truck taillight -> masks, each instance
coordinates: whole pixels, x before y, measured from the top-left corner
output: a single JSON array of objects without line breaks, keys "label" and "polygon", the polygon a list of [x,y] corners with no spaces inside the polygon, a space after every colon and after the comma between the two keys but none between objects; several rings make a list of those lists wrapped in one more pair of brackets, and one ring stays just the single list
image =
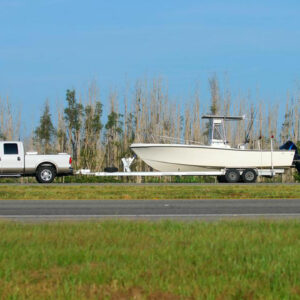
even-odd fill
[{"label": "truck taillight", "polygon": [[70,157],[69,159],[69,163],[71,166],[72,162],[72,157]]}]

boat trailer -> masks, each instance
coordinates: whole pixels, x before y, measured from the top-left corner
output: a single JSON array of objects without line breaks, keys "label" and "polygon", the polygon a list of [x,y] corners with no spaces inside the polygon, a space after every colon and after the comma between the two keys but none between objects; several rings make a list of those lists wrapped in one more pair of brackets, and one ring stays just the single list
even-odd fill
[{"label": "boat trailer", "polygon": [[[242,178],[244,182],[253,182],[256,180],[257,176],[272,177],[279,174],[283,174],[285,170],[283,169],[276,169],[272,168],[268,169],[261,169],[257,168],[253,169],[227,169],[225,168],[218,171],[214,170],[212,171],[208,171],[174,172],[144,171],[137,172],[135,171],[131,171],[130,167],[137,156],[127,158],[122,158],[123,168],[123,172],[92,172],[88,169],[83,169],[79,170],[74,174],[79,175],[91,176],[104,177],[128,177],[126,176],[134,177],[141,176],[150,177],[173,176],[217,176],[219,182],[238,182],[234,176]],[[250,176],[248,179],[244,175],[247,170]]]}]

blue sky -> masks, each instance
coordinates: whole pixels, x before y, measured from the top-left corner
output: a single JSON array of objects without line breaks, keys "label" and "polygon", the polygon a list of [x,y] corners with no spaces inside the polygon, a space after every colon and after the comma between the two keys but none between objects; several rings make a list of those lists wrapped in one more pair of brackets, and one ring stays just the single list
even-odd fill
[{"label": "blue sky", "polygon": [[133,0],[87,1],[67,0],[0,0],[0,96],[9,96],[14,103],[22,105],[24,119],[35,125],[39,118],[39,114],[46,98],[50,100],[53,110],[58,99],[63,101],[66,89],[75,88],[80,92],[85,91],[92,80],[98,81],[103,98],[112,87],[122,88],[127,80],[132,83],[137,79],[143,77],[163,77],[168,84],[170,95],[177,99],[183,99],[191,93],[195,84],[200,82],[203,100],[208,100],[208,87],[207,78],[216,72],[220,78],[226,73],[230,81],[231,90],[235,93],[259,90],[262,100],[278,102],[285,97],[287,90],[293,90],[298,85],[300,78],[300,1],[283,1],[269,0],[236,1],[230,0],[224,1]]}]

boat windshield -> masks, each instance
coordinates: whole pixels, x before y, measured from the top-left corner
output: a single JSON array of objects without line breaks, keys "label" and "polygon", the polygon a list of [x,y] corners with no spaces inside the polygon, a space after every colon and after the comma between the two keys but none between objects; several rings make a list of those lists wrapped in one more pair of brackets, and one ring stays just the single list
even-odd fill
[{"label": "boat windshield", "polygon": [[213,139],[218,140],[224,140],[225,138],[224,139],[223,128],[223,124],[214,124]]}]

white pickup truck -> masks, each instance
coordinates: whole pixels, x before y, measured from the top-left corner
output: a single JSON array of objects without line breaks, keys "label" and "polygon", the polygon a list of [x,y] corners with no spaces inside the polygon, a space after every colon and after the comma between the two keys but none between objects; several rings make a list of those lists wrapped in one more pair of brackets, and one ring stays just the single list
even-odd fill
[{"label": "white pickup truck", "polygon": [[71,156],[67,154],[49,155],[39,155],[35,152],[29,152],[25,154],[23,143],[21,142],[2,141],[0,144],[0,177],[15,177],[28,176],[35,177],[39,183],[51,183],[56,176],[72,175],[73,173]]}]

